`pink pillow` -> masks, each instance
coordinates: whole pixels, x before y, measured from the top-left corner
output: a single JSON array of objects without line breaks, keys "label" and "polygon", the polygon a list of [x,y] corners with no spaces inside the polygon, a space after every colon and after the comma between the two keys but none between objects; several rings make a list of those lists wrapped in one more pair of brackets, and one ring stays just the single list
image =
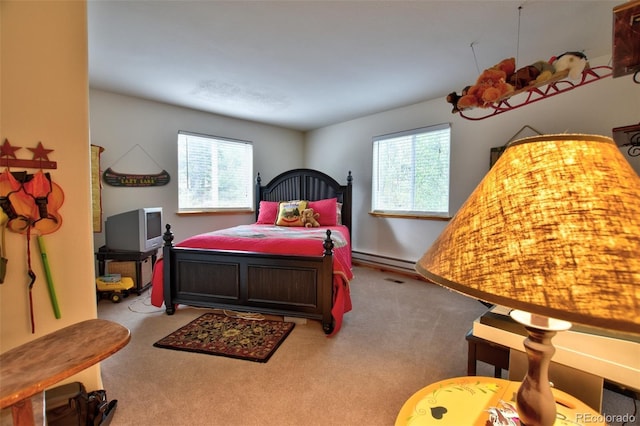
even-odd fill
[{"label": "pink pillow", "polygon": [[319,222],[321,226],[335,226],[337,223],[337,198],[333,198],[329,199],[325,199],[316,201],[310,201],[308,204],[308,208],[313,208],[314,212],[319,213],[318,223]]},{"label": "pink pillow", "polygon": [[279,202],[273,201],[260,201],[259,211],[258,218],[256,222],[258,224],[268,224],[272,225],[275,224],[278,214]]}]

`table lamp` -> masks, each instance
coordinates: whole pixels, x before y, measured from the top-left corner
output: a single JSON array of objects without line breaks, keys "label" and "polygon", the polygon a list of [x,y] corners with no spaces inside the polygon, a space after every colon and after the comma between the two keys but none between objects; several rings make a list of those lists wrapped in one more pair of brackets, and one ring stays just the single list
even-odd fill
[{"label": "table lamp", "polygon": [[578,134],[560,134],[530,137],[511,142],[496,163],[416,265],[416,271],[432,282],[486,302],[513,308],[512,317],[525,325],[528,335],[524,342],[528,360],[527,373],[517,393],[516,402],[520,422],[525,425],[551,425],[555,422],[556,408],[548,377],[548,368],[555,349],[550,341],[557,331],[569,328],[572,322],[607,329],[640,334],[640,179],[610,137]]}]

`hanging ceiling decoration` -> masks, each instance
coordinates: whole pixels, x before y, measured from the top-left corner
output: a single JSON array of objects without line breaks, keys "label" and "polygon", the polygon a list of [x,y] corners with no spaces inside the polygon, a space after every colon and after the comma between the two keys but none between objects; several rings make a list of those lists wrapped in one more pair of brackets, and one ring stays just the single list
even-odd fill
[{"label": "hanging ceiling decoration", "polygon": [[458,109],[460,116],[469,120],[480,120],[498,115],[505,112],[560,94],[599,80],[612,75],[612,68],[608,66],[599,66],[592,68],[584,68],[580,81],[573,81],[568,78],[569,70],[564,70],[553,74],[550,79],[542,82],[534,82],[521,89],[512,91],[501,97],[497,100],[484,106]]},{"label": "hanging ceiling decoration", "polygon": [[[566,52],[558,56],[553,56],[547,61],[540,60],[522,67],[517,67],[520,39],[520,21],[523,6],[518,6],[518,26],[516,58],[507,58],[492,67],[485,69],[478,77],[475,84],[465,87],[460,94],[452,92],[445,99],[453,106],[452,113],[458,113],[464,118],[471,120],[482,120],[574,89],[612,75],[613,71],[609,66],[590,67],[584,52]],[[473,42],[471,48],[479,71]]]}]

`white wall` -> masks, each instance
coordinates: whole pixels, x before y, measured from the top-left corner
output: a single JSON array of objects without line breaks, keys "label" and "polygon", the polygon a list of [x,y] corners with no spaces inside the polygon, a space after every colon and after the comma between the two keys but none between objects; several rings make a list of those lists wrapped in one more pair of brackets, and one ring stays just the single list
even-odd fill
[{"label": "white wall", "polygon": [[[490,149],[504,144],[526,124],[544,133],[590,133],[611,136],[611,128],[637,123],[640,116],[640,86],[633,83],[631,76],[614,79],[608,77],[564,93],[485,120],[471,121],[450,113],[451,107],[444,99],[437,99],[364,117],[311,131],[304,135],[300,132],[211,114],[96,90],[90,90],[91,130],[91,143],[105,147],[101,163],[103,169],[111,166],[115,171],[133,173],[158,173],[164,167],[172,177],[171,183],[163,187],[139,188],[120,188],[103,185],[103,216],[143,206],[163,206],[165,213],[165,221],[173,224],[176,241],[200,232],[253,221],[252,215],[202,216],[177,216],[176,159],[176,136],[178,129],[254,141],[255,152],[254,171],[260,172],[265,182],[284,170],[297,167],[318,168],[344,183],[349,169],[354,175],[354,223],[353,246],[356,251],[415,262],[439,234],[447,223],[442,221],[374,217],[370,215],[371,157],[372,136],[446,122],[452,123],[451,212],[455,213],[488,170]],[[103,233],[94,235],[95,249],[104,244]],[[606,64],[609,58],[591,59],[591,66]],[[640,157],[628,159],[640,174]],[[136,149],[125,154],[137,143],[145,150]],[[532,136],[533,132],[525,131],[519,137]]]},{"label": "white wall", "polygon": [[[371,200],[371,175],[372,137],[378,135],[447,122],[452,123],[451,188],[451,209],[454,214],[488,171],[490,148],[503,145],[524,126],[528,125],[544,133],[585,133],[612,136],[611,128],[638,123],[640,119],[640,85],[634,84],[630,75],[615,79],[605,78],[553,97],[480,121],[470,121],[450,112],[452,107],[442,98],[384,112],[315,130],[307,133],[305,166],[325,170],[339,180],[350,169],[354,174],[354,222],[353,247],[355,251],[391,257],[415,263],[448,223],[440,221],[376,217],[369,215]],[[599,58],[590,61],[592,66],[605,65],[609,58]],[[629,158],[636,171],[640,174],[640,157]],[[523,132],[520,137],[533,136],[535,132]]]},{"label": "white wall", "polygon": [[[65,199],[58,212],[62,218],[62,225],[57,231],[44,236],[52,276],[61,313],[61,319],[55,319],[48,292],[46,279],[35,238],[31,239],[31,264],[37,278],[32,291],[36,333],[31,333],[27,284],[27,240],[25,235],[6,232],[7,277],[0,287],[0,353],[55,330],[97,316],[96,305],[90,201],[88,75],[86,5],[84,1],[42,2],[2,1],[0,5],[1,56],[2,70],[1,78],[0,137],[3,142],[6,137],[14,147],[23,147],[15,153],[18,159],[32,159],[30,148],[34,148],[40,140],[46,149],[52,149],[48,159],[57,163],[57,169],[49,170],[51,177],[64,191]],[[82,381],[90,390],[102,387],[98,365],[64,381]],[[65,350],[63,345],[50,350],[55,351]],[[23,167],[12,171],[24,171]]]},{"label": "white wall", "polygon": [[[251,141],[254,145],[254,173],[260,173],[263,185],[281,172],[294,168],[303,167],[304,136],[301,132],[212,114],[93,89],[90,91],[91,131],[91,143],[106,148],[101,157],[101,166],[103,170],[110,167],[116,172],[135,174],[157,173],[164,169],[169,172],[171,179],[167,186],[133,188],[109,186],[103,183],[102,193],[103,221],[108,215],[142,207],[163,206],[164,222],[172,225],[176,242],[194,234],[255,221],[255,215],[177,215],[177,134],[180,130]],[[104,244],[104,232],[95,234],[94,241],[96,250]]]}]

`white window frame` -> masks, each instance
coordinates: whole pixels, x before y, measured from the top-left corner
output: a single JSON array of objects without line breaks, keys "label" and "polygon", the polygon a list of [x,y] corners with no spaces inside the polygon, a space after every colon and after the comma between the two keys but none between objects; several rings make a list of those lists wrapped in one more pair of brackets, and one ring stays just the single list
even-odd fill
[{"label": "white window frame", "polygon": [[[372,197],[371,214],[405,217],[417,217],[450,218],[450,165],[451,143],[451,124],[446,123],[373,137]],[[420,149],[429,149],[437,153],[429,157],[417,155]],[[427,170],[431,175],[422,173]],[[420,184],[420,177],[424,183]]]},{"label": "white window frame", "polygon": [[[254,207],[253,150],[253,142],[183,131],[179,131],[177,140],[178,160],[178,213],[211,212],[253,211]],[[189,154],[198,156],[208,149],[205,145],[209,143],[214,144],[209,153],[212,161],[207,170],[198,170],[194,167],[190,168],[188,164]],[[237,182],[239,186],[234,189],[239,197],[228,199],[221,197],[220,186],[225,179]],[[226,149],[227,155],[236,156],[234,162],[238,166],[227,168],[220,166],[216,149]],[[192,151],[188,150],[191,143]]]}]

